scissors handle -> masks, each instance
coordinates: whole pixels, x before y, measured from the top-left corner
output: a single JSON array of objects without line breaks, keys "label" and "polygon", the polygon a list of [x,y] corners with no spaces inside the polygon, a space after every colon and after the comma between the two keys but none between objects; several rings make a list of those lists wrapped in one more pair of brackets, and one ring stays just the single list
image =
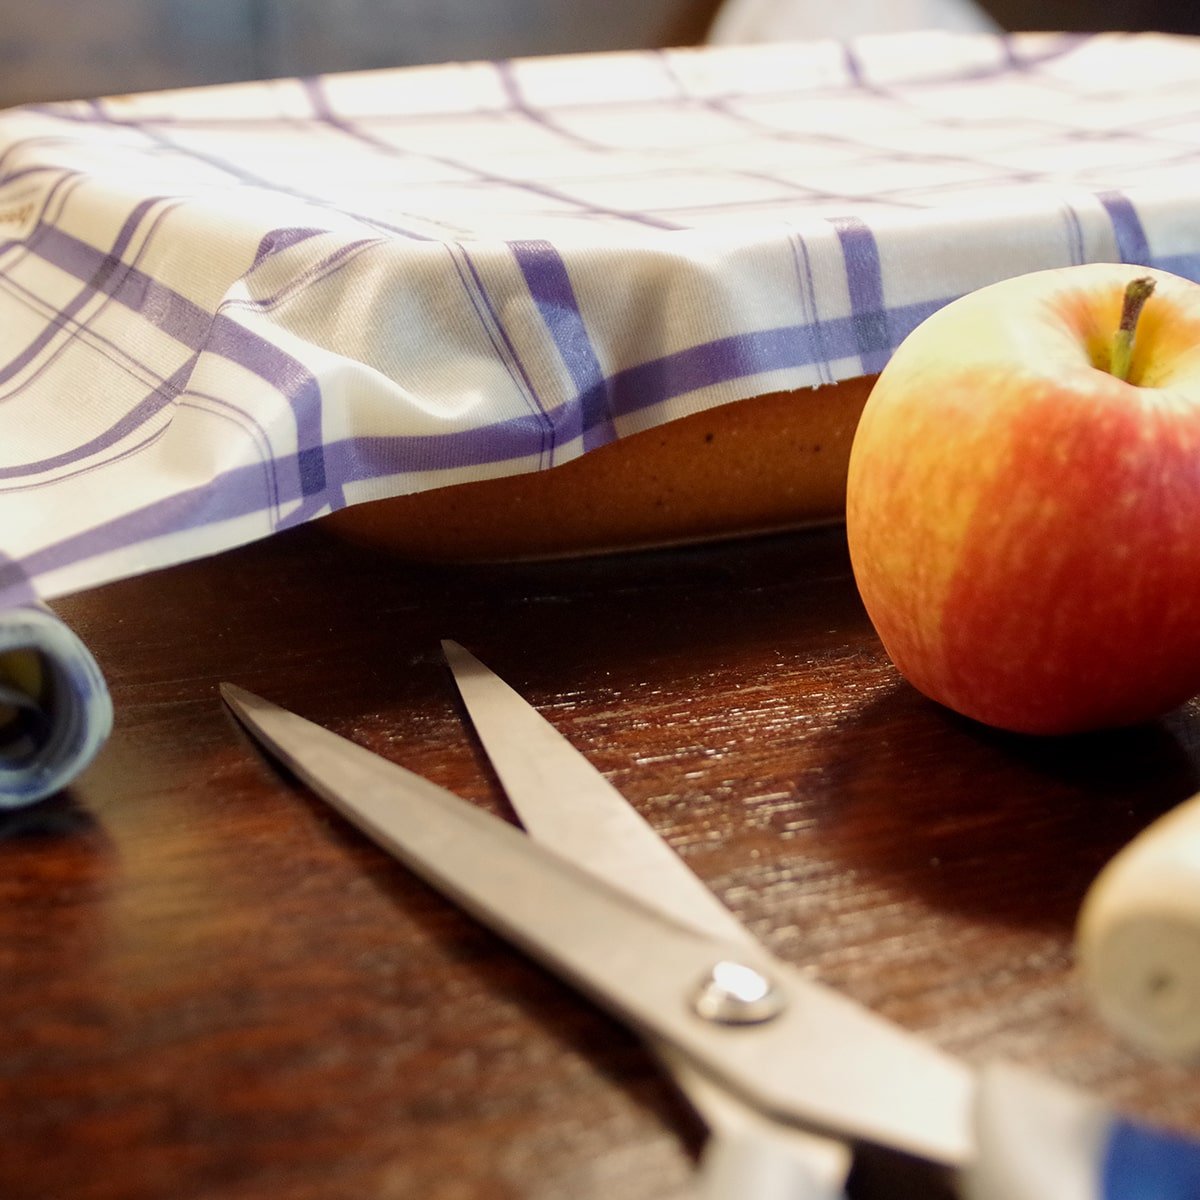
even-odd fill
[{"label": "scissors handle", "polygon": [[975,1160],[964,1176],[963,1192],[967,1200],[1161,1200],[1191,1200],[1200,1195],[1200,1144],[1183,1136],[1148,1127],[1117,1117],[1096,1100],[1043,1076],[1005,1065],[986,1067],[981,1074],[977,1102],[977,1142]]}]

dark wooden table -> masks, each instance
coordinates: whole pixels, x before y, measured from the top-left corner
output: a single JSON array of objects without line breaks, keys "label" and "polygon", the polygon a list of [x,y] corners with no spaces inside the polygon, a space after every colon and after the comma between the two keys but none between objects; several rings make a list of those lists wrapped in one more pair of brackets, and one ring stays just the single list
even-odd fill
[{"label": "dark wooden table", "polygon": [[0,1188],[4,1200],[141,1200],[145,1198],[662,1200],[685,1195],[702,1129],[634,1038],[420,884],[259,755],[217,699],[217,682],[229,678],[334,728],[498,812],[508,811],[478,749],[465,734],[437,641],[454,636],[510,680],[586,753],[773,949],[868,1005],[975,1062],[1003,1055],[1087,1086],[1132,1112],[1200,1133],[1197,1073],[1155,1065],[1122,1046],[1090,1013],[1073,972],[1072,927],[1083,894],[1099,867],[1143,825],[1198,788],[1200,711],[1186,709],[1156,726],[1109,736],[1043,742],[999,735],[955,718],[911,692],[887,661],[857,600],[840,530],[584,562],[459,568],[416,566],[370,555],[310,526],[246,549],[73,597],[55,606],[93,648],[110,680],[118,716],[111,743],[70,793],[4,820],[0,833]]}]

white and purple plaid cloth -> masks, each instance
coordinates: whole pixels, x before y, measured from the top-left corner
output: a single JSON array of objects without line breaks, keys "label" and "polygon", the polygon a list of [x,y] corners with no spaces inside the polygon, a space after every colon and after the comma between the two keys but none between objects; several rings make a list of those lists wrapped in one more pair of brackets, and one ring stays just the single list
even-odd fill
[{"label": "white and purple plaid cloth", "polygon": [[1156,35],[985,35],[926,32],[826,41],[453,64],[24,107],[0,114],[0,611],[236,546],[353,502],[559,464],[615,438],[716,404],[875,372],[922,318],[964,292],[1022,272],[1100,259],[1145,263],[1200,280],[1200,41]]}]

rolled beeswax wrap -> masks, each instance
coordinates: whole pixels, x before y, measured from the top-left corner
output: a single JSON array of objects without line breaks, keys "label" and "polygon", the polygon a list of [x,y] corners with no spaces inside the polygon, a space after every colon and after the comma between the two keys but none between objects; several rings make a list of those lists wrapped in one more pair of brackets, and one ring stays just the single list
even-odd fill
[{"label": "rolled beeswax wrap", "polygon": [[44,608],[20,607],[0,613],[0,809],[15,808],[44,798],[60,790],[83,770],[106,740],[112,724],[112,705],[105,683],[92,655],[72,631]]}]

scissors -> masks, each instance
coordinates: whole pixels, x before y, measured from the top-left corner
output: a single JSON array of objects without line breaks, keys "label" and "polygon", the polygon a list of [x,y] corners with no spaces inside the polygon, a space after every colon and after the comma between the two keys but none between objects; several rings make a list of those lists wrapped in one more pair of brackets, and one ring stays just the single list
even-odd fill
[{"label": "scissors", "polygon": [[861,1194],[856,1179],[872,1195],[954,1195],[966,1200],[1179,1200],[1200,1198],[1200,1143],[1120,1117],[1091,1096],[1037,1073],[1002,1064],[973,1068],[827,987],[766,950],[588,761],[508,685],[456,642],[441,643],[465,709],[525,832],[387,759],[231,684],[221,685],[223,698],[250,733],[315,793],[434,888],[643,1035],[711,1131],[696,1174],[696,1193],[706,1200],[828,1200]]}]

